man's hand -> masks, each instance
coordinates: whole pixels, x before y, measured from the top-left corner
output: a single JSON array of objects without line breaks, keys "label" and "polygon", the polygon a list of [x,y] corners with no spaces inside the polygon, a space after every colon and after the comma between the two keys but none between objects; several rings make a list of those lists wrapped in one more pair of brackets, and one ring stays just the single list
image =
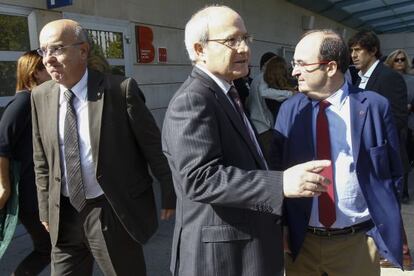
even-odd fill
[{"label": "man's hand", "polygon": [[163,220],[167,220],[171,218],[175,213],[175,209],[163,209],[161,210],[160,219]]},{"label": "man's hand", "polygon": [[317,161],[312,161],[294,166],[284,171],[283,176],[283,188],[284,196],[289,198],[300,197],[310,197],[319,196],[322,192],[326,192],[327,188],[325,186],[330,184],[330,180],[318,174],[320,172],[326,167],[330,165],[330,160],[319,160]]},{"label": "man's hand", "polygon": [[49,232],[49,226],[48,222],[45,222],[43,221],[41,222],[45,229]]}]

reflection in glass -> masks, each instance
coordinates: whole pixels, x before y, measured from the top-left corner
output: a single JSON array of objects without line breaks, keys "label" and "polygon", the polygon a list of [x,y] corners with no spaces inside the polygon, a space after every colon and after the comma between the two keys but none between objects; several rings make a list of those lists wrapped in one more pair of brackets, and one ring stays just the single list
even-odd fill
[{"label": "reflection in glass", "polygon": [[8,96],[12,96],[15,94],[16,78],[16,62],[14,61],[0,61],[0,97]]},{"label": "reflection in glass", "polygon": [[27,17],[15,16],[0,14],[0,51],[26,51],[30,50],[30,46]]},{"label": "reflection in glass", "polygon": [[123,44],[123,37],[121,32],[115,32],[89,29],[87,30],[94,48],[98,48],[101,52],[104,57],[110,59],[124,59]]}]

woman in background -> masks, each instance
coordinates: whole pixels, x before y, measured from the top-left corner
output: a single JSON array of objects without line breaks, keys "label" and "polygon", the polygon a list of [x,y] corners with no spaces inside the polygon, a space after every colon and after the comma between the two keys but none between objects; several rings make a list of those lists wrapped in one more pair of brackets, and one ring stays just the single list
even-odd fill
[{"label": "woman in background", "polygon": [[31,105],[30,100],[32,88],[51,78],[42,63],[42,59],[35,50],[26,53],[20,57],[17,63],[17,75],[16,94],[12,101],[7,105],[0,122],[0,209],[4,208],[10,195],[11,190],[10,183],[11,176],[9,172],[10,166],[13,161],[20,163],[19,200],[19,219],[30,235],[33,242],[34,250],[19,264],[13,275],[38,275],[50,262],[50,258],[51,244],[49,234],[41,223],[39,217],[33,160],[32,139]]},{"label": "woman in background", "polygon": [[266,64],[264,74],[264,81],[267,83],[268,87],[279,90],[284,91],[291,91],[290,95],[289,94],[281,93],[276,97],[269,97],[265,99],[267,105],[271,111],[274,116],[275,121],[276,120],[278,112],[282,103],[295,92],[296,86],[293,82],[289,74],[288,66],[284,58],[280,56],[275,56],[269,60]]},{"label": "woman in background", "polygon": [[[270,74],[274,71],[268,68],[268,63],[275,58],[275,60],[284,59],[271,52],[266,52],[262,57],[260,61],[260,68],[261,72],[254,78],[251,84],[249,95],[247,99],[246,105],[250,115],[250,119],[258,134],[258,140],[262,148],[263,154],[269,165],[271,160],[270,155],[270,148],[274,138],[275,110],[269,109],[268,100],[273,100],[279,102],[281,102],[293,94],[290,88],[285,90],[282,88],[273,88],[268,84],[264,78],[266,71]],[[273,79],[272,75],[269,79]],[[271,66],[273,68],[273,61]]]},{"label": "woman in background", "polygon": [[[410,158],[407,157],[407,159],[413,160],[414,154],[413,149],[413,143],[414,117],[413,110],[414,98],[414,76],[408,74],[410,69],[410,62],[407,54],[403,49],[398,49],[389,54],[387,58],[384,63],[386,65],[400,73],[403,77],[406,83],[407,87],[408,110],[409,114],[408,121],[408,130],[407,134],[406,145],[401,145],[401,148],[405,146],[406,152]],[[403,263],[404,269],[409,270],[414,269],[413,264],[408,245],[405,229],[403,228],[404,231],[403,236]],[[408,173],[410,168],[409,166],[405,166],[404,171],[403,193],[401,200],[402,203],[408,203],[409,199],[408,186]],[[390,263],[386,260],[381,260],[381,266],[386,266]],[[409,161],[403,160],[404,165]]]},{"label": "woman in background", "polygon": [[[408,121],[408,125],[407,146],[406,146],[408,154],[411,157],[410,160],[413,160],[412,136],[412,132],[414,129],[414,116],[413,112],[414,90],[414,76],[408,74],[410,67],[410,62],[407,54],[403,49],[398,49],[389,54],[387,58],[384,63],[401,74],[402,74],[407,86],[407,94],[408,106],[407,106],[409,114]],[[409,199],[408,186],[408,177],[409,167],[404,169],[404,173],[405,171],[404,179],[402,199],[401,198],[402,203],[408,203]],[[403,160],[403,164],[408,163]]]}]

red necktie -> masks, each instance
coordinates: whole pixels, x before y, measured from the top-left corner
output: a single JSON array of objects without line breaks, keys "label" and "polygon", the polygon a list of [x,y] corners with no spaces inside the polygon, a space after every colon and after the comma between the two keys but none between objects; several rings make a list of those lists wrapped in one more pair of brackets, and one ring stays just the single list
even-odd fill
[{"label": "red necktie", "polygon": [[[321,173],[321,175],[329,179],[332,183],[326,188],[328,188],[327,192],[322,193],[318,198],[319,204],[319,222],[327,228],[330,228],[336,219],[336,216],[333,175],[332,165],[325,168]],[[319,104],[319,111],[317,116],[316,129],[316,141],[317,159],[322,159],[331,160],[331,148],[329,130],[329,126],[325,111],[325,109],[331,104],[327,101],[321,101]]]}]

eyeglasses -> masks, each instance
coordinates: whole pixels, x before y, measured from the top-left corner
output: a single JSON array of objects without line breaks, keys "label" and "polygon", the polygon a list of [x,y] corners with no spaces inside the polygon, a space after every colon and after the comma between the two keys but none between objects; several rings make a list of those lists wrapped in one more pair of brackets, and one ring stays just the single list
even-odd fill
[{"label": "eyeglasses", "polygon": [[40,56],[45,57],[48,55],[54,56],[55,57],[60,55],[63,54],[64,50],[65,49],[71,47],[77,46],[82,44],[86,42],[77,42],[72,44],[64,46],[62,45],[53,46],[46,48],[39,48],[38,47],[37,52]]},{"label": "eyeglasses", "polygon": [[300,68],[304,68],[308,66],[315,65],[324,65],[329,63],[331,61],[323,61],[312,63],[306,63],[302,61],[295,61],[293,60],[290,62],[292,67],[293,68],[297,67],[296,66]]},{"label": "eyeglasses", "polygon": [[406,58],[395,58],[394,61],[396,63],[405,62],[406,60]]},{"label": "eyeglasses", "polygon": [[209,39],[205,41],[208,42],[216,42],[226,46],[234,49],[240,47],[241,43],[243,42],[248,45],[253,41],[253,37],[250,35],[247,34],[242,36],[224,39]]}]

